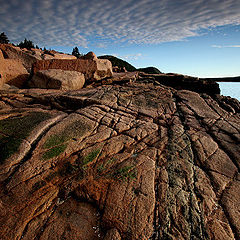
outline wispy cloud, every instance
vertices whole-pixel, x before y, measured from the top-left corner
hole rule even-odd
[[[137,44],[157,44],[163,42],[182,40],[188,37],[194,36],[198,36],[200,29],[231,24],[240,24],[240,1],[236,0],[186,0],[182,1],[176,0],[126,0],[122,1],[116,0],[73,0],[69,1],[63,0],[0,0],[0,31],[5,31],[13,42],[19,42],[25,37],[29,38],[38,44],[53,45],[66,45],[71,46],[76,45],[86,47],[90,44],[102,47],[112,44],[124,44],[128,43]]]
[[[240,45],[212,45],[212,47],[217,48],[240,48]]]
[[[120,56],[119,57],[126,60],[137,60],[142,57],[144,56],[140,53],[135,53],[137,54],[131,54]]]

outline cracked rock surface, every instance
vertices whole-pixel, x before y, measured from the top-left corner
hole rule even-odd
[[[103,239],[107,240],[134,239],[171,239],[175,240],[186,239],[237,239],[240,235],[240,152],[239,147],[240,133],[240,105],[237,100],[219,96],[211,97],[205,94],[200,94],[186,90],[177,90],[161,85],[131,83],[123,85],[109,85],[75,91],[43,90],[37,89],[0,91],[0,239],[79,239]]]

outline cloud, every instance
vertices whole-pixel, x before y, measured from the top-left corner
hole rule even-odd
[[[240,45],[212,45],[212,47],[217,48],[240,48]]]
[[[119,57],[126,60],[137,60],[143,56],[141,53],[137,53],[135,54],[131,54],[120,56]]]
[[[127,44],[157,44],[163,42],[175,41],[182,40],[188,37],[198,36],[201,29],[207,29],[211,27],[221,26],[229,24],[240,24],[240,1],[236,0],[186,0],[182,1],[176,0],[126,0],[122,1],[114,0],[73,0],[69,1],[63,0],[0,0],[0,31],[6,32],[11,41],[18,42],[22,40],[26,37],[41,45],[49,45],[81,46],[86,47],[93,45],[101,47],[108,46],[112,44],[122,45]]]

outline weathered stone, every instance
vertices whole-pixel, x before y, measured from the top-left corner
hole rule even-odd
[[[20,60],[12,59],[0,59],[0,76],[1,74],[0,83],[0,88],[5,83],[12,85],[13,85],[20,88],[24,86],[28,79],[29,75],[29,74],[22,64]]]
[[[121,240],[121,237],[117,229],[116,228],[108,230],[107,234],[105,235],[104,240]]]
[[[88,52],[87,54],[81,57],[81,59],[93,60],[97,60],[97,58],[96,54],[92,52]]]
[[[48,70],[41,70],[34,74],[29,85],[30,87],[37,88],[53,89],[68,90],[74,90],[81,89],[85,83],[85,79],[83,74],[79,72],[75,71],[66,71],[58,69],[50,69]]]
[[[18,47],[16,47],[10,44],[0,44],[0,50],[1,50],[5,53],[5,58],[13,59],[17,59],[21,61],[24,66],[30,73],[32,66],[33,62],[34,64],[37,60],[50,59],[76,59],[76,57],[68,54],[59,53],[55,51],[44,51],[40,49],[32,49],[30,50],[26,49],[22,49]]]
[[[4,59],[4,56],[1,49],[0,50],[0,59]]]
[[[7,58],[11,59],[15,59],[20,60],[23,65],[30,73],[32,65],[35,61],[36,63],[36,60],[41,59],[40,56],[36,55],[32,55],[27,52],[27,50],[21,50],[21,48],[13,46],[10,44],[0,44],[0,48],[4,53],[6,57]]]
[[[96,88],[69,91],[34,89],[2,91],[0,101],[0,160],[0,239],[102,239],[106,240],[115,239],[149,239],[153,240],[162,239],[182,240],[199,239],[238,239],[240,227],[239,220],[239,200],[240,196],[239,181],[239,155],[240,123],[239,108],[235,101],[212,97],[184,90],[179,91],[165,86],[132,82],[121,85],[109,85]],[[226,110],[224,103],[230,105],[232,110]]]
[[[99,59],[95,60],[87,59],[65,60],[58,59],[54,59],[52,60],[46,60],[38,61],[34,64],[33,65],[32,73],[34,74],[39,71],[42,70],[55,69],[59,69],[67,71],[75,71],[83,73],[85,77],[86,81],[95,80],[100,80],[107,77],[111,77],[112,75],[112,66],[110,61],[109,60]]]
[[[178,90],[180,90],[184,89],[200,93],[206,93],[210,95],[213,95],[220,94],[220,90],[219,85],[217,82],[211,80],[201,79],[195,77],[184,75],[172,73],[164,74],[150,74],[140,73],[141,78],[140,80],[142,81],[151,82],[157,82],[164,85],[172,87]]]

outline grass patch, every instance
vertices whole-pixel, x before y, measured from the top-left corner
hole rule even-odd
[[[50,159],[54,157],[57,157],[58,156],[66,150],[67,146],[67,144],[62,144],[57,146],[56,146],[48,150],[42,155],[42,159],[45,160]]]
[[[123,167],[118,169],[114,172],[113,177],[121,181],[127,181],[129,179],[135,179],[136,177],[136,172],[133,166],[125,166]]]
[[[43,154],[42,159],[46,160],[55,157],[59,155],[66,150],[67,146],[67,142],[73,138],[80,137],[84,135],[84,133],[91,127],[82,122],[83,121],[78,120],[66,126],[64,130],[56,134],[52,135],[47,139],[43,145],[43,149],[49,149]]]
[[[83,158],[83,163],[82,161],[83,165],[87,165],[90,161],[91,162],[96,159],[99,154],[101,150],[99,149],[97,149],[93,151]]]
[[[30,112],[32,113],[28,113],[25,115],[17,115],[13,117],[10,117],[6,119],[0,120],[0,131],[5,135],[0,135],[0,153],[1,151],[0,158],[0,164],[2,163],[8,158],[18,151],[20,145],[23,139],[27,138],[33,129],[43,121],[44,121],[50,118],[51,116],[50,114],[41,112]]]
[[[7,135],[12,136],[14,136],[18,138],[22,138],[22,139],[27,137],[33,129],[36,126],[43,121],[44,121],[50,118],[50,114],[41,112],[30,112],[32,113],[28,113],[25,115],[20,115],[1,120],[0,123],[0,131]]]
[[[49,137],[46,141],[43,146],[44,149],[48,149],[53,147],[57,145],[59,145],[63,143],[68,140],[68,137],[61,134],[59,135],[54,135]]]
[[[0,144],[0,164],[4,162],[4,160],[9,158],[11,156],[16,152],[17,152],[22,141],[22,139],[11,137],[4,137],[6,138],[2,138]]]

